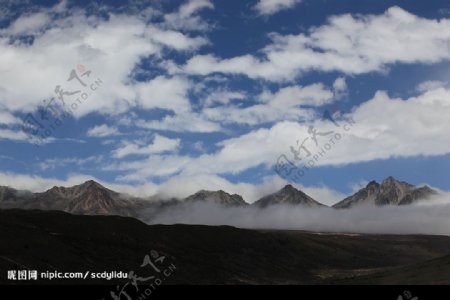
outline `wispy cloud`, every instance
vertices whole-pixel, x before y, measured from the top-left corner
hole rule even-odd
[[[122,158],[131,155],[148,155],[161,153],[168,152],[172,152],[178,149],[180,145],[180,139],[172,139],[156,134],[151,144],[147,145],[142,145],[142,143],[130,142],[123,142],[122,146],[118,148],[113,151],[113,157],[118,158]]]
[[[258,0],[258,1],[254,7],[255,10],[261,15],[265,15],[265,16],[274,14],[282,10],[285,10],[293,7],[297,4],[301,2],[303,0]]]

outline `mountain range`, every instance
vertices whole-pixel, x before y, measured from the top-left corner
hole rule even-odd
[[[153,196],[147,199],[134,197],[113,191],[91,180],[72,187],[54,187],[44,192],[38,193],[22,190],[17,190],[10,187],[0,186],[0,208],[4,209],[15,208],[65,211],[73,214],[90,215],[116,215],[138,217],[140,212],[152,210],[155,214],[162,209],[168,209],[176,205],[186,205],[196,203],[212,203],[228,207],[241,207],[250,206],[263,209],[273,205],[290,205],[314,208],[315,207],[328,207],[291,185],[287,185],[277,192],[263,197],[252,204],[245,202],[241,195],[231,194],[224,191],[210,191],[202,190],[183,199],[172,199],[168,200]],[[338,209],[350,208],[361,205],[373,205],[377,206],[390,205],[407,205],[430,197],[439,193],[427,186],[417,187],[405,182],[399,181],[392,177],[388,177],[380,184],[373,180],[365,187],[331,207]]]
[[[405,182],[399,181],[392,177],[388,177],[380,184],[375,181],[369,182],[366,187],[362,188],[356,193],[333,205],[334,208],[348,208],[360,205],[366,205],[370,204],[378,206],[387,205],[407,205],[422,199],[426,199],[431,196],[439,194],[438,192],[427,186],[417,187]]]

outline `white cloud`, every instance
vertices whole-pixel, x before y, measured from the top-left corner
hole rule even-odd
[[[204,101],[204,106],[211,106],[217,104],[227,104],[235,100],[242,100],[246,99],[247,96],[245,92],[241,91],[233,91],[225,89],[220,89],[215,91],[209,92],[207,96]]]
[[[426,81],[419,84],[416,88],[417,91],[421,93],[434,90],[439,88],[443,88],[447,86],[446,82],[438,81],[432,80],[434,81]]]
[[[149,178],[153,178],[171,176],[178,173],[184,169],[186,164],[193,160],[191,157],[174,155],[169,155],[152,155],[145,159],[125,162],[121,162],[114,164],[110,164],[104,167],[104,171],[124,171],[122,175],[117,177],[117,180],[129,182],[146,182]]]
[[[282,10],[288,9],[293,7],[297,4],[301,2],[301,0],[259,0],[257,4],[253,7],[259,14],[264,15],[271,15],[278,12]]]
[[[18,118],[14,117],[11,113],[5,111],[1,111],[3,112],[0,112],[0,124],[4,124],[9,125],[14,124],[18,124],[21,122]]]
[[[8,129],[0,129],[0,139],[4,139],[20,141],[25,141],[29,139],[29,137],[22,131],[16,131]]]
[[[24,125],[22,120],[20,120],[5,110],[4,112],[0,112],[0,125],[5,125],[9,126],[5,128],[0,128],[0,140],[6,140],[23,142],[36,145],[36,146],[46,144],[53,142],[56,138],[50,137],[43,138],[38,135],[33,135],[29,134],[22,129],[28,129],[26,128],[20,129],[18,125]]]
[[[226,208],[211,204],[203,204],[199,203],[186,207],[175,208],[164,212],[147,221],[151,224],[181,224],[228,225],[243,228],[303,230],[317,232],[337,232],[341,234],[367,233],[374,234],[421,234],[450,235],[450,221],[448,217],[450,213],[449,199],[447,197],[446,204],[425,206],[403,206],[365,207],[342,210],[338,210],[330,208],[312,208],[284,206],[272,206],[263,210],[252,207],[236,207]]]
[[[450,153],[450,138],[447,133],[450,129],[450,123],[446,122],[446,117],[450,112],[450,90],[438,89],[409,99],[391,99],[386,93],[378,92],[375,97],[356,108],[347,117],[352,118],[356,123],[351,129],[316,165],[338,165],[400,156],[404,157],[420,155],[441,155]],[[246,162],[248,167],[264,163],[271,165],[279,155],[286,153],[290,156],[289,145],[295,145],[295,140],[308,136],[308,124],[301,124],[289,122],[281,122],[268,129],[260,129],[235,139],[227,140],[221,144],[225,147],[212,159],[223,158],[218,161],[224,161],[224,168],[231,172],[243,169]],[[335,131],[339,130],[331,122],[315,121],[315,128],[322,132]],[[236,157],[243,157],[239,164],[233,161],[233,153],[237,153]],[[321,150],[310,143],[308,146],[312,152]],[[322,145],[327,142],[328,138],[323,137]]]
[[[347,86],[346,79],[343,77],[338,77],[333,83],[333,87],[335,94],[342,94],[346,93],[348,88]]]
[[[46,13],[40,12],[37,13],[26,15],[21,16],[17,19],[5,30],[0,30],[0,35],[9,34],[13,35],[30,34],[35,34],[42,30],[44,26],[46,26],[50,20],[50,16]]]
[[[338,71],[348,74],[360,74],[375,71],[384,71],[389,65],[397,63],[421,63],[430,64],[450,59],[450,19],[435,20],[418,17],[398,7],[391,7],[385,13],[378,15],[353,15],[347,14],[330,17],[327,24],[309,29],[308,34],[287,35],[271,34],[272,43],[261,50],[266,56],[261,59],[250,55],[246,55],[223,59],[210,54],[193,56],[183,67],[186,72],[205,75],[217,72],[235,74],[243,74],[251,78],[262,78],[270,80],[291,80],[303,72],[312,70],[325,71]]]
[[[301,190],[314,199],[325,205],[330,206],[334,205],[348,196],[344,194],[327,187],[323,185],[315,186],[306,186],[295,184],[294,185],[294,186]]]
[[[113,152],[113,157],[118,158],[122,158],[131,155],[148,155],[166,152],[171,152],[175,151],[179,148],[180,144],[180,139],[172,139],[156,134],[151,144],[144,146],[137,143],[125,142],[123,144],[120,148],[115,149]]]
[[[120,134],[119,133],[118,129],[114,127],[108,126],[110,125],[102,124],[104,125],[99,125],[89,129],[87,133],[87,136],[92,137],[106,137],[116,135]]]
[[[281,107],[285,106],[289,107],[298,106],[321,106],[329,103],[333,101],[333,93],[329,90],[322,84],[316,83],[304,87],[300,86],[290,86],[279,89],[276,93],[272,93],[268,92],[262,94],[261,97],[263,101],[268,102],[272,106]]]
[[[364,103],[347,116],[353,119],[356,123],[326,155],[318,161],[315,165],[338,165],[400,156],[404,157],[420,155],[441,155],[450,153],[450,138],[447,133],[450,129],[450,123],[445,121],[450,111],[450,90],[438,89],[406,100],[400,99],[391,99],[386,93],[380,92],[376,94],[374,98]],[[215,168],[228,172],[238,172],[247,168],[261,164],[272,165],[278,156],[284,153],[291,156],[289,148],[296,140],[308,137],[308,124],[303,124],[288,122],[281,122],[268,129],[259,129],[243,136],[222,142],[223,148],[217,154],[210,156],[205,156],[194,164],[200,168],[207,167],[209,160],[215,161]],[[338,131],[331,122],[317,121],[313,123],[319,132]],[[308,146],[313,153],[321,150],[310,142]],[[322,145],[329,141],[327,137],[322,137]]]
[[[312,110],[302,106],[321,106],[334,101],[333,93],[322,84],[312,84],[304,87],[300,86],[288,86],[280,89],[274,93],[267,91],[258,96],[259,104],[243,107],[234,105],[213,107],[204,109],[203,114],[211,120],[220,122],[253,125],[264,123],[270,123],[285,120],[299,121],[312,118],[315,114]]]
[[[108,84],[108,88],[100,89],[91,97],[96,99],[84,102],[76,112],[77,116],[104,108],[106,112],[111,111],[115,108],[119,111],[127,108],[128,104],[121,99],[126,98],[133,98],[133,91],[122,82],[128,76],[141,55],[149,55],[157,53],[158,48],[150,42],[145,39],[145,25],[138,20],[123,16],[113,16],[107,21],[93,18],[88,19],[80,13],[75,12],[64,19],[54,20],[48,30],[36,37],[32,45],[12,44],[7,43],[8,37],[2,38],[0,44],[2,70],[0,76],[3,88],[0,92],[5,105],[12,110],[18,110],[31,111],[45,99],[55,96],[54,91],[57,84],[61,85],[68,90],[75,90],[66,87],[70,71],[75,68],[77,64],[83,64],[92,71],[92,76],[99,77]]]
[[[188,80],[180,77],[167,78],[163,76],[159,76],[147,82],[140,82],[136,84],[136,86],[138,97],[138,102],[143,108],[147,109],[158,108],[171,110],[175,112],[185,112],[190,110],[190,103],[187,94],[190,87],[190,84]]]
[[[350,190],[351,188],[351,194],[353,194],[366,187],[369,182],[366,180],[361,180],[357,182],[351,182],[349,185]]]
[[[336,92],[343,92],[347,90],[347,85],[345,79],[346,78],[340,77],[336,79],[333,84],[333,87]]]
[[[313,117],[313,111],[305,108],[290,107],[283,107],[271,106],[267,104],[259,104],[243,108],[236,106],[220,107],[204,109],[203,114],[209,119],[217,122],[242,124],[247,125],[255,125],[276,122],[283,119],[288,120],[299,121],[311,118]]]
[[[153,27],[149,28],[148,29],[147,33],[150,38],[157,43],[164,45],[170,48],[182,51],[191,50],[195,50],[207,44],[208,44],[208,40],[203,37],[190,37],[182,33],[176,31],[170,30],[163,30]]]
[[[273,181],[268,180],[264,183],[260,185],[255,185],[247,183],[238,183],[234,184],[223,178],[218,176],[204,175],[198,174],[200,175],[188,176],[176,176],[171,178],[159,186],[157,194],[158,195],[163,198],[183,198],[193,194],[200,190],[223,190],[231,194],[239,194],[248,202],[253,202],[263,196],[266,192],[271,193],[282,187],[277,180]]]
[[[177,132],[190,132],[209,133],[218,132],[223,130],[220,124],[207,120],[203,115],[196,113],[189,112],[191,113],[179,113],[173,116],[166,116],[161,120],[146,121],[146,120],[136,120],[136,126],[143,128],[159,130],[163,130]]]
[[[203,174],[237,174],[250,168],[262,165],[269,167],[274,166],[279,156],[284,154],[293,161],[301,165],[305,164],[326,147],[327,142],[330,149],[313,162],[314,166],[339,165],[398,157],[409,157],[421,155],[442,155],[450,153],[450,124],[447,120],[450,113],[450,90],[441,88],[407,99],[390,98],[385,92],[379,92],[370,100],[353,109],[351,113],[344,115],[342,119],[336,119],[341,124],[339,128],[327,120],[318,120],[301,123],[286,121],[280,122],[269,128],[260,128],[240,136],[224,140],[217,144],[221,148],[214,153],[203,154],[197,157],[177,156],[154,157],[150,160],[133,162],[130,176],[138,178],[135,172],[143,172],[142,176],[165,176],[180,173],[184,175]],[[305,152],[300,153],[303,161],[295,161],[289,147],[300,148],[296,141],[307,139],[305,146],[312,153],[308,159]],[[317,136],[318,146],[312,141],[309,126],[314,126],[318,133],[334,133],[326,136]],[[353,119],[355,124],[346,126],[345,119]],[[131,168],[128,162],[122,170]],[[157,174],[153,174],[147,170],[157,170]],[[340,133],[340,140],[336,138],[335,133]],[[333,143],[329,138],[333,137]]]
[[[70,158],[57,158],[47,159],[39,163],[38,162],[38,167],[42,170],[50,170],[62,167],[69,165],[74,165],[81,166],[85,165],[89,163],[98,163],[102,161],[103,157],[104,156],[101,155],[97,156],[91,156],[84,158],[68,157]]]
[[[170,28],[180,30],[198,30],[203,31],[209,29],[210,25],[197,15],[198,12],[205,9],[213,9],[214,7],[211,1],[207,0],[189,0],[182,4],[176,12],[164,15],[165,25]]]
[[[277,176],[269,176],[264,178],[261,184],[254,184],[242,182],[238,183],[232,183],[222,177],[215,175],[207,175],[197,174],[199,175],[187,176],[179,175],[171,178],[163,183],[158,187],[157,194],[163,198],[183,198],[200,190],[223,190],[228,193],[241,195],[246,202],[252,203],[258,200],[264,196],[268,195],[277,191],[284,187],[288,182]],[[332,204],[336,203],[344,198],[342,194],[324,186],[314,187],[315,186],[306,187],[302,185],[292,184],[298,189],[303,191],[318,201],[325,204]]]
[[[92,71],[89,77],[83,77],[83,81],[90,82],[99,79],[104,83],[74,112],[75,117],[80,117],[93,112],[108,114],[119,114],[137,106],[153,107],[149,102],[150,95],[141,94],[148,90],[161,96],[159,90],[167,92],[169,97],[174,96],[170,101],[151,98],[158,106],[166,102],[174,102],[173,106],[180,104],[180,100],[190,83],[178,77],[172,78],[160,77],[141,83],[133,81],[132,77],[142,59],[149,58],[151,63],[159,63],[166,53],[164,47],[178,51],[193,51],[209,42],[206,38],[162,28],[160,24],[132,15],[110,13],[107,18],[96,16],[87,16],[84,10],[72,8],[65,13],[57,14],[46,9],[27,14],[18,19],[9,26],[0,31],[0,94],[2,104],[11,112],[30,112],[36,109],[38,105],[43,105],[43,100],[56,96],[55,88],[58,84],[66,91],[76,91],[84,88],[75,80],[68,82],[70,72],[81,64],[87,69]],[[23,32],[34,37],[32,43],[19,40],[10,42]],[[65,96],[68,104],[76,101],[76,96]],[[185,107],[189,104],[183,103]]]
[[[344,77],[338,77],[333,83],[333,90],[334,96],[336,99],[340,99],[342,98],[348,94],[348,88],[346,80]]]

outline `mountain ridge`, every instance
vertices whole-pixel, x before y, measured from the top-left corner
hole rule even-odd
[[[263,209],[275,205],[287,205],[313,208],[328,207],[290,184],[271,194],[262,197],[250,204],[245,201],[241,195],[228,193],[222,190],[215,191],[201,190],[184,198],[174,198],[167,200],[155,195],[146,199],[132,196],[114,191],[93,180],[89,180],[83,183],[69,187],[55,186],[43,192],[33,193],[26,190],[18,190],[12,187],[0,186],[0,208],[13,208],[51,210],[59,210],[75,214],[98,215],[116,215],[138,217],[142,210],[152,210],[155,215],[162,209],[169,209],[180,204],[211,203],[226,207],[255,207]],[[381,184],[375,181],[371,181],[363,188],[330,207],[337,209],[351,208],[358,205],[369,204],[377,206],[390,205],[407,205],[415,202],[420,199],[425,199],[439,193],[428,186],[417,187],[409,183],[397,180],[391,176],[383,180]]]
[[[254,205],[263,208],[273,205],[287,204],[288,205],[301,205],[309,207],[324,207],[325,205],[315,200],[303,192],[288,184],[280,190],[276,192],[269,195],[263,197],[252,204]]]
[[[376,206],[393,205],[407,205],[420,200],[426,199],[433,195],[437,195],[439,193],[426,185],[422,187],[417,187],[406,182],[398,180],[391,176],[390,176],[383,180],[381,184],[375,181],[370,182],[363,188],[352,195],[333,205],[332,207],[340,209],[345,208],[350,208],[355,206],[371,204]]]
[[[200,190],[194,194],[185,198],[184,202],[188,203],[201,202],[208,202],[226,206],[228,207],[233,206],[244,206],[249,205],[240,195],[236,194],[230,194],[222,190],[216,191]]]

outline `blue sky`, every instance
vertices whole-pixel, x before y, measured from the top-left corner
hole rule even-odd
[[[235,1],[186,0],[182,1],[31,1],[19,5],[11,1],[0,1],[0,184],[40,191],[54,185],[69,185],[93,178],[112,188],[139,195],[185,196],[200,189],[219,189],[242,194],[249,202],[290,182],[323,202],[333,203],[372,180],[380,181],[391,175],[414,184],[427,184],[443,190],[450,190],[446,176],[450,166],[450,146],[448,114],[450,110],[450,4],[446,1],[397,1],[275,0]],[[300,177],[292,177],[328,143],[331,147]],[[290,175],[280,176],[275,170],[280,170],[279,158],[283,155],[289,160]],[[68,116],[54,129],[50,125],[72,106]],[[325,111],[331,112],[339,127],[321,117]],[[63,103],[55,89],[58,85],[66,92]],[[316,129],[318,144],[314,144],[309,128]],[[310,156],[296,143],[305,140]],[[350,120],[355,121],[349,130],[344,130],[343,125]],[[47,112],[50,120],[40,119],[42,110]],[[52,103],[56,116],[44,103]],[[337,133],[341,134],[339,140],[328,140]]]

